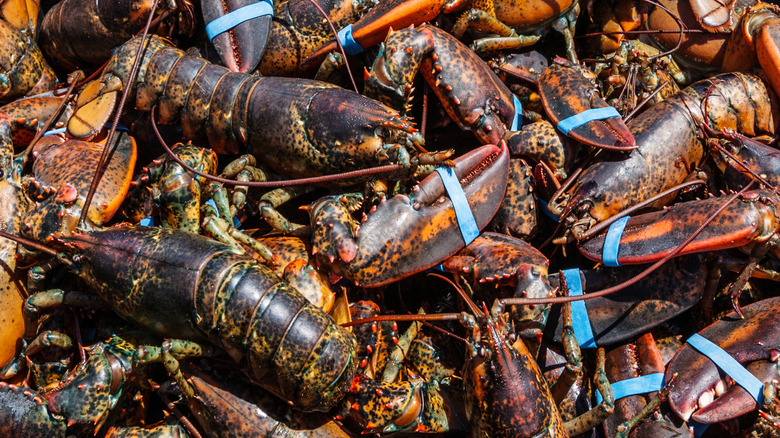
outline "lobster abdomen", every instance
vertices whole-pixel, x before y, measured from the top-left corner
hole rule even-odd
[[[264,386],[304,410],[329,410],[345,393],[354,373],[355,338],[267,268],[228,246],[205,237],[177,230],[140,227],[125,227],[79,235],[66,239],[79,250],[83,278],[121,316],[161,335],[198,341],[207,340],[225,349],[237,360],[246,354],[254,376],[260,381],[266,373],[273,377],[265,380]]]

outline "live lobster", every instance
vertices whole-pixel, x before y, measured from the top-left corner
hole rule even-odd
[[[216,152],[236,153],[245,147],[273,170],[292,178],[342,172],[392,162],[410,166],[427,159],[438,160],[441,156],[419,153],[423,139],[407,118],[371,99],[327,83],[309,80],[274,77],[261,77],[232,72],[198,57],[189,56],[153,35],[146,46],[135,83],[128,83],[130,71],[141,39],[136,37],[117,49],[100,78],[101,87],[96,102],[111,102],[103,113],[106,118],[113,108],[113,92],[131,87],[131,98],[138,110],[150,112],[155,105],[159,106],[160,124],[181,122],[184,137],[193,140],[204,138]],[[87,137],[94,133],[91,129],[76,130],[71,122],[69,132],[76,137]],[[282,130],[267,129],[270,127],[289,127]],[[101,119],[94,126],[102,125]]]

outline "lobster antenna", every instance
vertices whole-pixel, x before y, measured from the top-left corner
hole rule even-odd
[[[155,121],[156,105],[152,110],[150,114],[153,130],[158,140],[171,158],[186,170],[204,178],[227,185],[236,185],[260,188],[273,188],[313,184],[337,180],[361,177],[378,174],[398,172],[406,167],[399,164],[379,166],[370,168],[322,176],[276,181],[240,181],[218,177],[204,173],[184,163],[169,147],[160,134]]]
[[[308,0],[323,16],[328,24],[335,38],[336,43],[342,55],[348,74],[353,86],[355,92],[359,93],[354,77],[348,63],[346,53],[338,37],[338,32],[335,28],[331,20],[326,12],[322,8],[315,0]]]
[[[636,114],[639,110],[658,94],[661,90],[669,84],[669,82],[665,82],[655,90],[648,96],[644,99],[628,114],[624,118],[624,123],[628,123]]]
[[[58,256],[58,251],[51,248],[33,240],[10,234],[4,231],[0,231],[0,237],[2,237],[11,240],[28,247],[33,248],[54,256]]]
[[[141,63],[142,54],[146,47],[148,31],[154,16],[159,0],[154,0],[150,10],[150,13],[143,31],[140,44],[136,54],[133,66],[131,68],[127,83],[123,92],[104,146],[103,152],[98,162],[93,179],[86,197],[79,219],[79,226],[84,227],[89,208],[100,181],[117,147],[111,145],[128,96],[133,84]]]
[[[691,236],[678,246],[669,254],[662,258],[633,278],[617,285],[591,293],[581,295],[573,297],[529,298],[511,298],[501,299],[500,302],[505,305],[521,305],[554,304],[584,300],[605,296],[623,289],[639,281],[654,271],[669,260],[676,256],[702,232],[710,222],[712,222],[723,210],[752,186],[753,180],[747,186],[727,199],[722,206],[717,209],[711,216],[707,218]]]

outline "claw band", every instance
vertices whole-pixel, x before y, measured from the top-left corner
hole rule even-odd
[[[42,136],[61,134],[67,132],[67,127],[61,127],[44,132]],[[129,128],[119,123],[116,130],[119,131],[124,131],[129,132]],[[104,128],[110,129],[113,125],[110,123],[105,123]]]
[[[614,117],[620,117],[620,115],[616,109],[611,106],[606,106],[608,107],[592,108],[569,117],[559,122],[557,126],[559,130],[568,136],[569,131],[592,121],[601,120]]]
[[[215,19],[206,25],[206,32],[210,41],[220,34],[229,30],[246,21],[263,16],[273,16],[273,5],[270,0],[262,0],[259,2],[242,7],[220,17]]]
[[[513,102],[515,111],[513,121],[510,130],[513,131],[518,131],[522,126],[522,105],[520,101],[517,96],[513,94]]]
[[[60,128],[55,129],[45,132],[44,132],[43,136],[59,134],[65,133],[67,129],[66,127],[62,127]]]
[[[337,37],[341,45],[344,49],[347,54],[351,55],[355,55],[364,51],[364,48],[358,43],[354,39],[352,35],[352,23],[343,28],[337,33]]]
[[[622,235],[627,222],[630,218],[630,216],[626,216],[617,220],[611,224],[607,232],[602,250],[602,260],[605,266],[612,267],[617,267],[621,266],[618,262],[618,256],[620,239]]]
[[[596,348],[595,340],[585,304],[583,300],[571,301],[572,319],[572,327],[576,338],[581,348]],[[569,296],[579,296],[583,295],[579,269],[562,270],[568,287]]]
[[[448,167],[440,167],[436,169],[442,180],[444,187],[448,194],[451,200],[462,236],[466,245],[470,244],[474,239],[479,236],[479,230],[463,189],[453,169]]]
[[[560,218],[551,212],[548,208],[548,202],[544,201],[544,200],[540,198],[536,200],[541,204],[543,213],[544,213],[549,217],[555,221],[556,223],[560,223]]]
[[[213,199],[210,199],[204,204],[212,206],[218,218],[220,215],[217,207],[216,204]],[[241,228],[241,221],[239,221],[235,216],[231,219],[233,219],[233,224],[234,228],[239,229]]]
[[[686,342],[701,353],[706,356],[719,368],[731,377],[735,382],[746,390],[757,402],[761,407],[763,396],[762,397],[763,383],[742,366],[741,364],[728,353],[714,343],[698,334],[693,334]]]
[[[660,390],[663,386],[665,373],[654,373],[611,383],[610,387],[612,389],[614,401],[615,400],[634,395],[644,394]],[[601,404],[602,398],[601,393],[597,390],[596,394],[597,402]]]

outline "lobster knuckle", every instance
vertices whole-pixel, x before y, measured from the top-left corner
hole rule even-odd
[[[352,262],[355,258],[358,248],[354,231],[356,225],[349,210],[341,201],[334,197],[329,197],[317,201],[310,210],[313,233],[311,239],[311,243],[322,262],[333,264],[337,259],[339,264]]]

